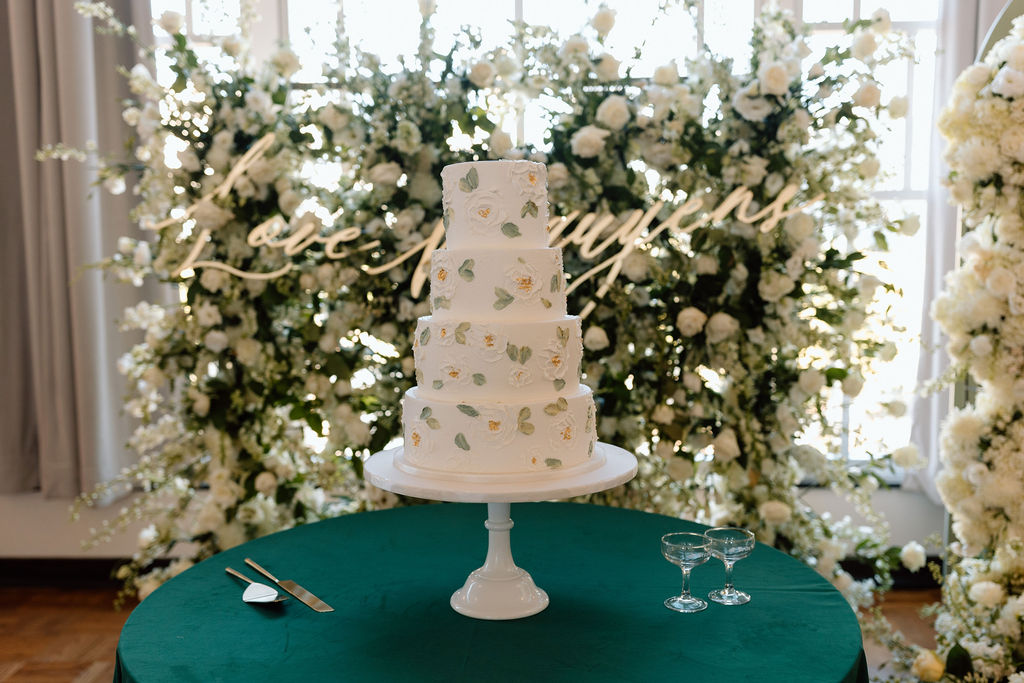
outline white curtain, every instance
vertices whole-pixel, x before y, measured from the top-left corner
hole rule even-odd
[[[956,246],[960,234],[956,209],[949,204],[948,193],[941,183],[949,171],[941,157],[945,146],[937,130],[933,130],[926,244],[925,308],[922,314],[922,349],[918,372],[919,383],[940,377],[950,364],[944,348],[945,339],[929,314],[929,302],[942,290],[944,275],[956,264]],[[1013,16],[1024,11],[1024,2],[1017,0],[1008,4],[1003,0],[945,0],[942,4],[934,98],[936,115],[948,102],[954,80],[961,71],[976,60],[990,29],[1005,8],[1004,15]],[[934,481],[939,468],[939,429],[952,404],[951,391],[942,391],[916,400],[913,409],[912,441],[917,444],[929,462],[923,470],[907,473],[904,482],[905,489],[922,490],[936,503],[941,502]]]
[[[10,95],[0,103],[0,136],[5,154],[0,155],[0,200],[4,221],[0,246],[0,319],[4,328],[0,340],[0,494],[39,489],[47,497],[71,497],[114,475],[129,461],[125,445],[132,424],[122,413],[123,379],[116,372],[116,360],[133,342],[117,331],[115,322],[124,307],[140,298],[136,289],[104,280],[101,272],[87,267],[115,251],[117,238],[137,230],[129,221],[130,197],[112,198],[94,187],[95,165],[34,160],[37,148],[61,141],[77,147],[94,140],[100,149],[122,154],[127,131],[120,118],[120,100],[128,94],[115,66],[135,64],[137,53],[128,39],[94,34],[91,21],[78,15],[68,0],[9,0],[0,7],[0,87]],[[149,31],[148,3],[143,0],[116,0],[110,3],[121,18]]]

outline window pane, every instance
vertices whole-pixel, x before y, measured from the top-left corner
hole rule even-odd
[[[930,156],[933,127],[934,99],[934,83],[937,45],[935,29],[917,31],[915,44],[917,61],[913,74],[913,89],[908,115],[912,128],[912,140],[914,153],[909,160],[911,190],[927,190],[930,178]]]
[[[839,23],[853,16],[853,0],[803,0],[803,20],[808,23],[825,22],[834,22]]]
[[[716,54],[734,59],[734,70],[739,73],[749,70],[752,53],[750,38],[753,30],[754,10],[754,0],[731,0],[727,2],[706,2],[704,10],[704,33],[705,41]]]
[[[288,21],[289,41],[291,48],[300,59],[301,69],[294,75],[294,79],[300,82],[310,83],[323,81],[322,66],[325,58],[333,53],[333,47],[338,35],[339,0],[305,0],[300,3],[288,2]]]
[[[418,31],[420,16],[413,3],[394,0],[344,0],[344,29],[354,45],[379,57],[385,70],[395,70],[399,68],[398,56],[403,55],[415,55],[418,43]]]
[[[240,0],[192,0],[192,25],[191,30],[193,34],[205,36],[225,36],[232,35],[238,32],[238,19],[241,11]]]
[[[862,5],[862,16],[869,17],[876,9],[883,8],[888,11],[893,21],[936,21],[938,17],[939,2],[935,1],[927,2],[905,0],[900,2],[876,0],[863,0]]]
[[[515,17],[515,0],[491,0],[487,3],[476,0],[441,0],[438,4],[438,10],[432,21],[439,48],[450,45],[452,37],[459,33],[462,26],[468,25],[479,31],[483,42],[482,46],[486,49],[508,44],[513,34],[513,24]],[[410,3],[406,0],[396,3],[401,6],[394,12],[410,13]],[[533,23],[546,23],[543,14],[534,13],[532,19]],[[412,12],[416,17],[418,26],[419,16],[417,12]],[[414,52],[416,42],[412,42],[411,47]],[[564,3],[560,2],[556,4],[560,8]],[[530,5],[528,0],[523,5]]]
[[[659,12],[659,0],[637,0],[631,3],[609,3],[610,8],[617,9],[616,23],[607,40],[608,50],[627,65],[633,64],[632,76],[637,77],[651,77],[656,68],[675,60],[682,73],[685,59],[695,57],[698,49],[696,27],[692,16],[680,5],[669,6],[664,14]],[[633,60],[634,50],[640,47],[640,59]]]

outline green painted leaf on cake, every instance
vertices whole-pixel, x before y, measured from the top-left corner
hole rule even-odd
[[[436,429],[440,429],[441,426],[439,422],[436,418],[431,417],[425,420],[425,421],[429,428],[436,430]]]
[[[429,407],[424,407],[421,412],[419,419],[421,420],[425,420],[431,417],[432,413],[432,409]]]
[[[550,286],[550,291],[553,293],[559,292],[560,288],[561,279],[558,273],[552,275]]]
[[[527,215],[531,215],[537,218],[539,209],[536,203],[529,199],[523,206],[521,212],[521,217],[526,217]]]
[[[516,224],[510,222],[506,222],[501,226],[501,231],[505,236],[509,238],[513,238],[521,236],[521,232]]]
[[[451,210],[449,209],[443,213],[442,218],[444,228],[446,231],[449,230],[451,214]]]
[[[566,383],[564,379],[556,378],[553,382],[556,391],[560,391],[564,388]]]
[[[422,370],[417,368],[414,373],[416,382],[419,386],[424,384],[424,376]]]
[[[460,449],[468,451],[471,449],[464,434],[460,432],[455,437],[454,442]]]
[[[480,413],[473,407],[467,404],[458,404],[457,407],[459,411],[465,414],[470,417],[478,417]]]
[[[546,458],[544,464],[550,468],[557,468],[562,466],[562,462],[560,459],[552,458]]]
[[[443,381],[441,380],[434,380],[432,384],[433,389],[438,390],[440,390],[443,386]]]
[[[463,345],[467,343],[466,336],[466,332],[470,329],[471,325],[469,322],[461,322],[457,327],[455,331],[455,338],[456,342]]]
[[[545,308],[551,308],[552,306],[552,302],[547,299],[542,297],[540,300],[542,304]]]
[[[437,297],[434,297],[433,301],[435,309],[451,309],[451,303],[449,298],[441,296]]]
[[[430,327],[425,327],[420,334],[420,344],[425,347],[429,341],[431,332],[430,331]]]
[[[590,441],[588,444],[588,457],[592,455],[593,453],[594,445],[594,441]]]
[[[519,355],[519,348],[512,344],[507,344],[506,353],[510,360],[514,362],[518,361]]]
[[[518,422],[522,423],[530,418],[532,413],[529,407],[525,407],[520,410],[518,417]]]
[[[458,184],[460,189],[466,192],[470,192],[476,189],[479,185],[479,179],[477,169],[473,166],[464,177],[460,179]]]
[[[557,337],[563,348],[567,345],[569,338],[569,328],[557,327]]]
[[[472,282],[476,275],[472,269],[474,267],[475,263],[473,259],[466,259],[458,269],[458,273],[466,282]]]
[[[522,346],[519,351],[519,360],[518,358],[520,364],[525,364],[529,359],[532,355],[532,349],[526,346]]]
[[[486,378],[484,374],[480,373],[474,373],[472,377],[474,384],[478,386],[483,386],[486,382]]]
[[[518,430],[522,433],[528,436],[534,433],[535,429],[534,425],[528,422],[521,422],[518,426]]]
[[[544,409],[545,413],[551,416],[556,415],[561,412],[566,411],[568,406],[567,401],[564,397],[559,397],[556,402],[547,405]]]
[[[556,402],[556,406],[557,405],[561,411],[567,410],[568,406],[567,400],[563,397],[559,397]]]
[[[496,310],[502,310],[514,301],[514,297],[506,290],[497,286],[494,291],[497,298],[493,305]]]

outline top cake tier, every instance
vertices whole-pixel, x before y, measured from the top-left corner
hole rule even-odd
[[[543,164],[524,160],[503,160],[460,163],[447,166],[442,170],[444,220],[448,247],[452,249],[539,248],[548,246],[548,208],[546,182],[546,168]]]

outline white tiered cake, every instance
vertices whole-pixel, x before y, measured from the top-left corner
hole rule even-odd
[[[580,383],[583,350],[580,317],[566,315],[566,296],[561,250],[548,247],[546,173],[545,165],[527,161],[490,161],[449,165],[442,172],[446,247],[432,253],[430,291],[432,315],[419,318],[413,344],[417,386],[405,393],[403,413],[405,444],[394,466],[411,473],[457,479],[529,478],[581,471],[595,463],[596,415],[591,389]]]

